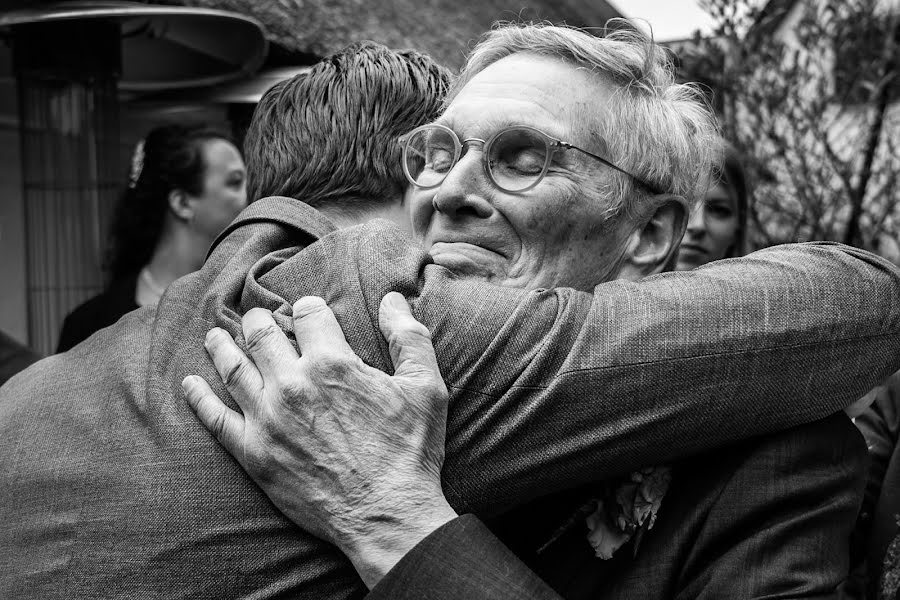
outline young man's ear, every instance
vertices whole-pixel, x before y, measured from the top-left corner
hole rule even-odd
[[[180,220],[188,222],[192,220],[194,216],[194,209],[189,200],[187,193],[180,189],[172,189],[168,195],[168,201],[169,207],[173,214]]]
[[[657,200],[657,207],[649,217],[638,224],[626,241],[626,249],[620,274],[621,278],[635,281],[644,277],[661,272],[673,261],[687,225],[688,209],[687,204],[682,197],[673,195]]]

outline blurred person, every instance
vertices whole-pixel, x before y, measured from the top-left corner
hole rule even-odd
[[[203,337],[214,323],[253,348],[275,338],[270,327],[242,337],[242,318],[272,310],[279,327],[290,331],[292,300],[313,291],[325,296],[355,333],[352,348],[383,370],[410,349],[402,335],[385,344],[378,329],[396,321],[376,315],[383,295],[394,289],[417,299],[416,314],[432,328],[448,386],[457,396],[447,433],[446,489],[457,508],[491,515],[525,503],[537,495],[623,474],[632,469],[826,416],[844,405],[843,397],[895,365],[881,343],[900,329],[882,304],[896,295],[900,280],[894,269],[861,251],[823,244],[763,252],[742,271],[739,265],[639,282],[610,282],[593,294],[573,289],[532,289],[486,283],[461,268],[457,276],[441,267],[399,228],[379,220],[337,231],[330,215],[349,223],[401,202],[406,185],[397,138],[435,118],[447,72],[419,53],[360,44],[319,62],[308,75],[277,87],[261,106],[249,133],[279,132],[256,146],[273,154],[261,162],[249,157],[251,188],[288,195],[255,201],[223,232],[202,269],[175,282],[157,306],[135,311],[71,351],[42,361],[0,391],[0,453],[17,457],[0,463],[0,547],[0,596],[354,597],[363,594],[364,585],[340,550],[292,525],[197,421],[182,398],[180,383],[188,374],[219,377],[203,348]],[[626,165],[635,156],[618,146],[616,158],[597,155],[564,169],[555,163],[530,197],[513,195],[520,209],[553,210],[561,199],[590,199],[562,180],[608,182],[607,161],[649,180],[691,191],[704,145],[686,147],[676,170],[653,163]],[[670,256],[681,233],[677,193],[656,198],[636,208],[667,207],[659,219],[640,210],[627,269],[653,271]],[[354,539],[389,544],[375,570],[360,569],[369,584],[431,519],[422,520],[400,486],[389,518],[368,532],[387,535],[379,540]],[[498,564],[480,543],[491,538],[471,515],[448,524],[475,567],[514,565],[508,553]],[[676,110],[668,124],[705,139],[711,125],[701,109],[684,123]],[[460,577],[453,590],[461,597],[480,589],[426,543],[424,553]],[[552,282],[552,264],[573,265],[555,249],[529,280]],[[522,232],[547,221],[534,212],[513,215]],[[647,125],[641,130],[653,143],[685,138]],[[438,204],[462,218],[482,213],[455,201]],[[766,326],[743,330],[738,316],[751,309]],[[396,593],[427,594],[402,572]],[[823,310],[822,294],[852,308],[840,314]],[[708,363],[712,347],[723,366],[741,375],[738,382]],[[428,408],[399,412],[440,426]],[[427,195],[407,198],[418,216],[428,209]],[[631,175],[610,186],[632,199]],[[517,137],[494,140],[493,150],[515,150]],[[375,436],[393,431],[362,419],[359,425]],[[468,150],[465,165],[483,167],[480,149]],[[526,135],[526,149],[539,151],[542,138]],[[283,180],[293,185],[273,189],[251,183]],[[443,261],[453,260],[451,241],[442,239]],[[572,218],[599,218],[581,204]],[[375,377],[355,390],[364,393],[383,382]],[[684,333],[654,344],[665,329]],[[521,267],[539,266],[529,251]],[[839,353],[844,372],[837,376],[834,360]],[[485,172],[484,193],[495,193]],[[640,70],[629,62],[622,77]],[[406,437],[415,443],[419,422]],[[577,281],[593,290],[585,273]]]
[[[690,270],[712,261],[742,256],[746,253],[748,226],[748,188],[746,176],[737,151],[729,145],[725,151],[723,163],[714,170],[714,183],[697,206],[691,211],[684,237],[679,247],[676,270],[683,271]]]
[[[106,290],[75,308],[64,320],[56,352],[64,352],[99,330],[114,323],[123,315],[141,306],[155,305],[171,282],[200,267],[213,240],[247,204],[245,167],[240,153],[227,135],[202,125],[173,125],[154,128],[135,148],[128,185],[118,202],[112,226],[107,261],[110,282]]]

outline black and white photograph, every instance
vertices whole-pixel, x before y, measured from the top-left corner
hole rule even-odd
[[[0,412],[0,600],[190,599],[211,600],[900,600],[900,0],[0,0]]]

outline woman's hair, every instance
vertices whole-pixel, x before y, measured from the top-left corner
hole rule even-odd
[[[746,173],[742,165],[741,154],[732,146],[727,144],[721,165],[714,165],[714,180],[730,191],[734,195],[738,221],[738,228],[735,234],[735,242],[724,258],[730,258],[742,256],[747,253],[749,188]]]
[[[203,156],[203,146],[206,141],[221,139],[233,143],[227,134],[202,125],[185,126],[172,124],[154,128],[136,147],[132,159],[128,185],[118,202],[112,223],[105,267],[113,282],[134,274],[149,262],[160,238],[169,206],[168,197],[171,190],[180,189],[192,195],[202,195],[206,166]]]

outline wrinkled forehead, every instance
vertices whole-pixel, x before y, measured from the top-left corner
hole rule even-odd
[[[553,136],[567,138],[588,136],[590,131],[598,131],[601,120],[607,118],[612,91],[608,80],[595,72],[559,58],[523,52],[505,57],[491,64],[471,77],[452,98],[438,122],[454,129],[458,134],[469,137],[481,137],[504,126],[527,125],[538,128]]]

